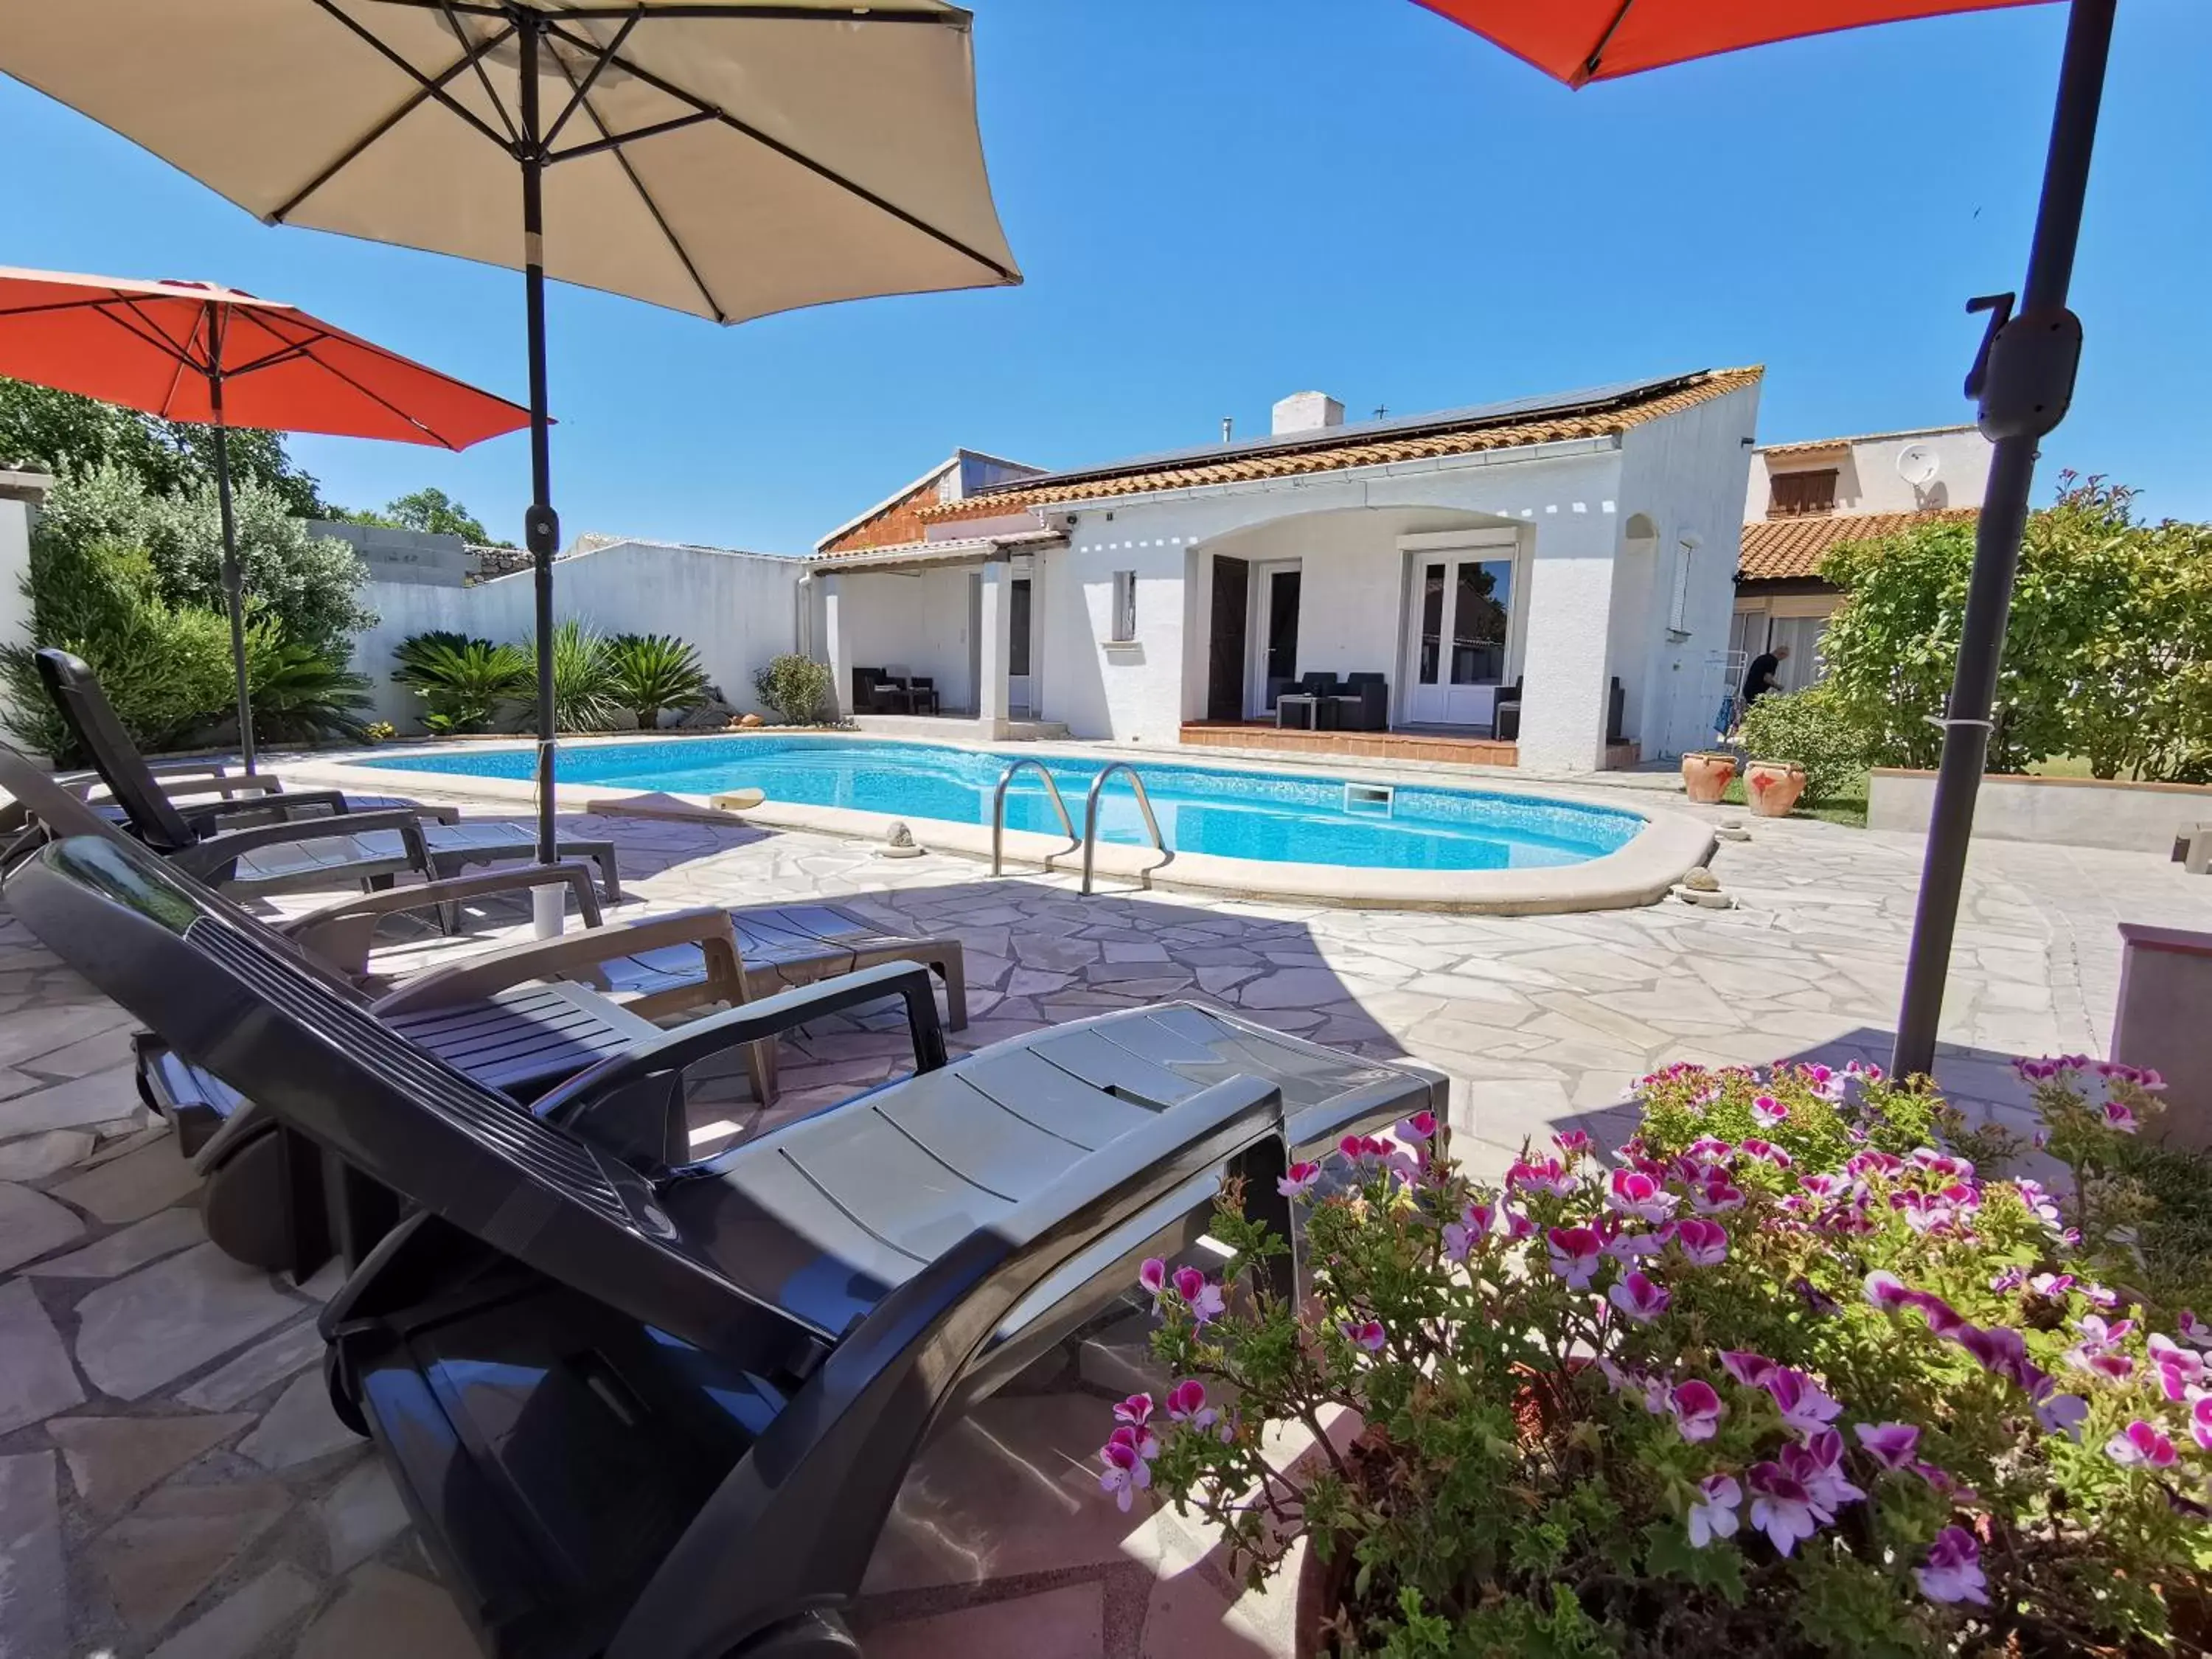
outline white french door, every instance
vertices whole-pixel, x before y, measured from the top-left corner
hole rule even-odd
[[[1484,559],[1470,555],[1414,556],[1412,592],[1407,614],[1408,694],[1403,702],[1403,717],[1413,723],[1492,726],[1498,693],[1504,680],[1512,600],[1513,563],[1510,558]]]

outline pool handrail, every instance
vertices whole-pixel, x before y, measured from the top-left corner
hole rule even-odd
[[[993,812],[991,874],[994,877],[1003,874],[1003,839],[1005,829],[1005,803],[1008,787],[1014,776],[1024,767],[1036,768],[1042,780],[1070,842],[1068,847],[1048,856],[1046,867],[1049,868],[1049,858],[1058,858],[1075,850],[1081,843],[1075,831],[1073,819],[1055,781],[1044,763],[1036,757],[1021,757],[1010,763],[1000,775],[995,787]]]
[[[1164,854],[1163,862],[1169,857],[1143,778],[1130,761],[1115,761],[1101,770],[1094,778],[1088,793],[1082,842],[1083,866],[1080,895],[1087,896],[1092,894],[1098,808],[1103,786],[1115,772],[1127,772],[1155,848]],[[1150,889],[1150,868],[1139,873],[1140,884]]]

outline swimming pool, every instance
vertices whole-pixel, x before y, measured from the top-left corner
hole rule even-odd
[[[1550,868],[1586,862],[1620,850],[1646,826],[1645,817],[1626,811],[1533,796],[1398,783],[1387,805],[1351,804],[1343,779],[1194,766],[1147,757],[1139,763],[1167,847],[1179,853],[1265,862],[1386,870],[1455,872]],[[1084,798],[1105,759],[811,734],[568,745],[558,753],[558,781],[706,795],[748,787],[762,789],[772,801],[988,826],[996,781],[1010,761],[1027,757],[1047,763],[1080,830]],[[357,763],[367,767],[519,781],[532,777],[535,755],[526,748],[383,757]],[[1058,835],[1059,823],[1035,769],[1024,769],[1008,792],[1006,823],[1010,829]],[[1102,842],[1146,845],[1141,816],[1125,781],[1109,781],[1100,808]]]

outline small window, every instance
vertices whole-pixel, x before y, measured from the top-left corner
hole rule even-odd
[[[1830,513],[1834,511],[1838,469],[1781,473],[1771,477],[1770,519]]]
[[[1109,643],[1132,643],[1137,639],[1136,599],[1137,573],[1133,570],[1114,572],[1112,581],[1112,605]]]
[[[1680,635],[1687,634],[1687,611],[1695,544],[1685,538],[1679,543],[1668,608],[1668,627],[1671,632]]]

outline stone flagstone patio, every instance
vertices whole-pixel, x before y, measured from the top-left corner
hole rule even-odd
[[[0,1659],[466,1658],[476,1652],[374,1455],[337,1422],[325,1399],[313,1318],[334,1273],[295,1288],[228,1261],[201,1234],[191,1172],[136,1099],[128,1062],[131,1022],[0,915]],[[1450,1073],[1455,1145],[1476,1165],[1498,1167],[1522,1141],[1577,1121],[1616,1139],[1632,1079],[1658,1063],[1887,1056],[1919,842],[1812,823],[1757,823],[1751,842],[1724,844],[1714,867],[1742,907],[1514,919],[1335,911],[1127,893],[1079,899],[1063,878],[988,878],[975,864],[935,855],[894,863],[853,842],[625,817],[579,823],[618,841],[632,918],[682,907],[840,896],[914,932],[954,932],[967,943],[974,1047],[1058,1020],[1175,997],[1222,1003],[1284,1030],[1375,1054],[1412,1054]],[[1170,1515],[1121,1514],[1098,1496],[1091,1462],[1112,1398],[1140,1376],[1142,1322],[1111,1327],[1043,1363],[933,1447],[908,1482],[873,1565],[858,1620],[872,1659],[1188,1659],[1288,1654],[1288,1587],[1239,1595],[1219,1560]],[[1983,1114],[2022,1110],[2007,1060],[2013,1053],[2104,1048],[2118,978],[2117,920],[2212,927],[2212,884],[2145,856],[1997,844],[1977,849],[1958,941],[1940,1072],[1956,1097]],[[904,1039],[885,1022],[824,1020],[786,1047],[781,1116],[843,1097],[895,1071]],[[512,914],[467,940],[397,945],[392,961],[479,946],[521,930]],[[734,1083],[708,1139],[763,1127]]]

